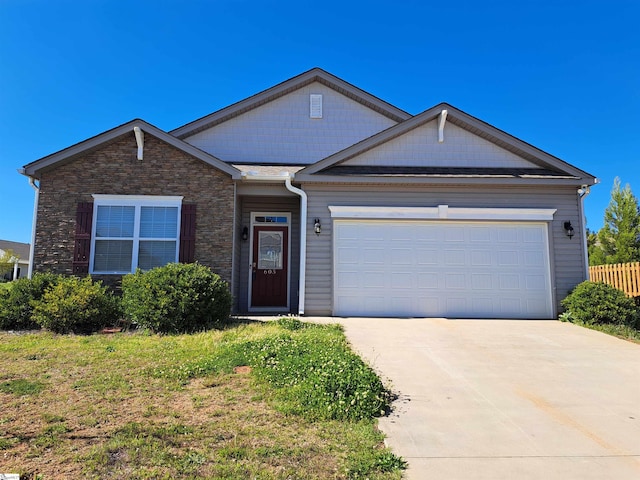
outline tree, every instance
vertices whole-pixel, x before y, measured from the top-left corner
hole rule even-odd
[[[10,273],[18,259],[18,256],[10,249],[5,250],[0,250],[0,277],[4,276],[4,274]]]
[[[594,237],[589,238],[589,261],[590,265],[610,264],[640,261],[640,209],[637,198],[633,195],[630,185],[626,183],[625,188],[621,188],[620,179],[616,177],[611,193],[611,199],[604,216],[604,225]]]

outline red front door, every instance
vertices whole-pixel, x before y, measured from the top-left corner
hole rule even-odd
[[[288,307],[288,226],[259,226],[255,225],[253,231],[252,273],[251,307]]]

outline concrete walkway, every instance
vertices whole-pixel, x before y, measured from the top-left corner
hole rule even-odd
[[[391,449],[406,459],[410,466],[405,475],[406,479],[453,480],[507,479],[520,480],[538,479],[551,480],[640,479],[640,346],[570,324],[553,321],[328,318],[304,318],[310,321],[342,323],[354,348],[385,378],[399,397],[390,416],[379,421]]]

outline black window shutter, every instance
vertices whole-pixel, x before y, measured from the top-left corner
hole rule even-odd
[[[181,211],[181,220],[179,254],[179,263],[191,263],[195,261],[195,242],[196,220],[196,204],[183,204]]]
[[[89,268],[93,207],[93,202],[81,202],[77,204],[76,221],[76,229],[75,236],[74,255],[72,265],[73,275],[89,274]]]

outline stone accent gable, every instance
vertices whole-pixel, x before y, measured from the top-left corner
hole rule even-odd
[[[232,263],[234,188],[233,182],[228,175],[172,146],[150,135],[145,135],[144,160],[137,160],[137,147],[135,137],[132,132],[113,142],[72,161],[41,174],[34,258],[34,271],[51,271],[71,275],[74,249],[74,237],[76,226],[76,211],[78,202],[93,202],[92,194],[184,196],[183,204],[197,204],[195,258],[199,263],[209,266],[225,280],[231,281]],[[114,278],[105,278],[111,284]]]

